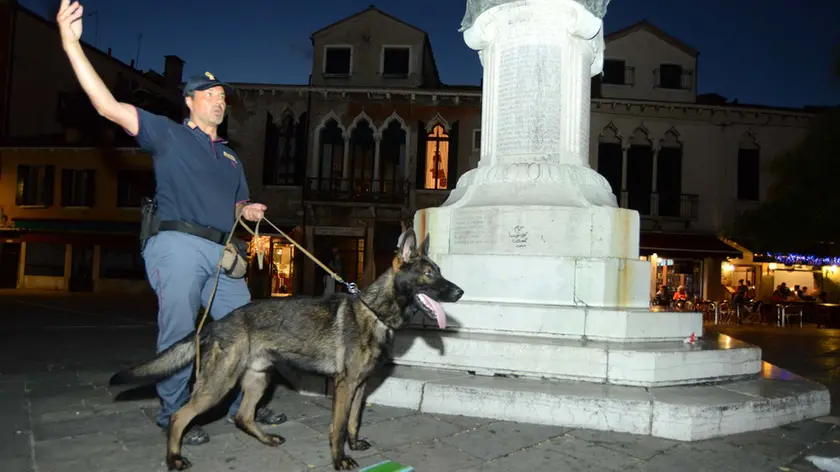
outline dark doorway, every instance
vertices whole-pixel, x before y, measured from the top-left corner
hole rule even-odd
[[[21,250],[21,243],[6,243],[0,242],[0,288],[7,289],[12,289],[17,288],[17,283]]]
[[[92,292],[94,287],[93,280],[93,261],[94,245],[73,245],[72,250],[71,267],[69,285],[69,292]]]
[[[319,259],[325,264],[331,267],[334,256],[332,248],[337,248],[337,255],[340,262],[339,274],[345,281],[360,284],[363,273],[365,239],[351,236],[316,236],[315,245]],[[324,276],[328,274],[318,267],[316,271],[317,276],[315,286],[317,295],[323,293],[325,284]],[[336,287],[341,291],[346,291],[346,287]]]

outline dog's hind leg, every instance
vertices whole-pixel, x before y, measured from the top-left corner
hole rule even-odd
[[[255,411],[258,403],[264,393],[269,382],[268,376],[267,372],[248,369],[242,377],[241,387],[243,392],[243,399],[235,417],[235,422],[238,427],[247,433],[253,436],[264,444],[271,446],[278,446],[284,443],[285,439],[281,436],[272,434],[265,433],[255,422]]]
[[[354,382],[349,382],[348,379],[354,379],[357,377],[345,374],[341,376],[337,376],[335,380],[335,389],[333,401],[332,419],[331,423],[329,436],[333,466],[335,470],[348,470],[358,467],[358,463],[353,459],[345,454],[344,445],[347,440],[347,434],[348,418],[356,389],[359,385]]]
[[[216,404],[235,386],[239,376],[238,357],[232,353],[223,354],[220,347],[216,343],[202,360],[202,367],[200,371],[200,377],[196,380],[190,401],[173,415],[170,420],[166,461],[169,470],[184,470],[190,467],[191,463],[181,455],[181,449],[182,435],[192,420],[198,415],[208,410]]]
[[[363,409],[366,385],[364,382],[355,390],[353,397],[349,415],[348,424],[347,428],[348,432],[347,440],[349,448],[354,451],[363,451],[369,449],[371,446],[369,442],[358,437]]]

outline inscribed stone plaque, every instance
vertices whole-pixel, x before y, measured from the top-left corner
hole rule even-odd
[[[495,228],[496,215],[493,213],[488,213],[484,211],[461,211],[453,214],[451,222],[451,232],[452,238],[451,249],[461,249],[468,248],[472,249],[487,248],[495,243],[496,227]]]
[[[555,44],[538,44],[535,39],[529,37],[529,42],[507,44],[500,48],[498,67],[499,74],[496,101],[496,151],[499,156],[539,153],[544,156],[559,153],[560,147],[562,114],[561,75],[562,47]]]

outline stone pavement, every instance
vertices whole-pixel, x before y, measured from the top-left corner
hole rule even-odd
[[[163,471],[164,433],[152,421],[157,404],[152,389],[109,388],[106,380],[121,367],[154,354],[154,304],[116,299],[0,296],[0,400],[0,472],[32,471],[36,472]],[[388,458],[414,466],[418,471],[647,471],[818,471],[804,457],[808,455],[840,456],[840,428],[835,418],[803,422],[781,428],[692,443],[683,443],[644,436],[504,422],[478,418],[421,414],[415,411],[375,406],[365,409],[361,434],[374,445],[368,452],[351,454],[363,466]],[[212,418],[206,428],[212,436],[210,444],[185,448],[185,455],[192,460],[194,471],[329,471],[329,399],[299,395],[280,386],[273,396],[271,406],[288,414],[289,422],[268,429],[288,439],[280,448],[266,448],[225,421]]]

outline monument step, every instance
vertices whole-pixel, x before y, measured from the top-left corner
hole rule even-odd
[[[692,312],[666,311],[648,308],[615,308],[525,303],[472,301],[462,301],[452,304],[444,304],[448,317],[448,327],[464,332],[532,336],[618,342],[681,341],[693,334],[701,335],[703,327],[702,313]],[[420,313],[412,325],[421,329],[427,327],[437,329],[437,323]]]
[[[580,382],[490,377],[452,371],[400,366],[390,367],[368,384],[368,402],[385,406],[408,408],[426,413],[486,417],[500,420],[639,434],[683,441],[695,441],[745,432],[772,428],[830,414],[830,395],[826,387],[764,362],[759,373],[748,379],[712,384],[678,387],[643,388]],[[323,377],[303,375],[296,386],[303,395],[332,396],[332,382]]]
[[[394,364],[428,368],[437,368],[477,373],[481,375],[512,374],[520,377],[576,380],[599,383],[648,387],[687,385],[737,378],[758,373],[761,368],[761,349],[724,335],[700,338],[693,344],[682,342],[617,343],[498,334],[490,334],[417,329],[406,329],[397,334],[392,355]]]

